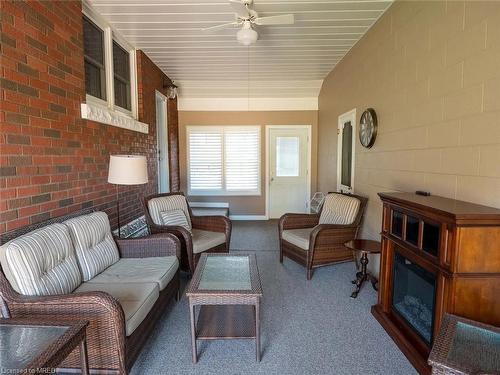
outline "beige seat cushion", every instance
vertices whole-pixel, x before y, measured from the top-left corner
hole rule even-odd
[[[336,193],[331,193],[326,196],[321,213],[319,221],[319,224],[334,224],[347,225],[353,223],[358,213],[361,202],[357,198],[347,195]]]
[[[305,228],[286,230],[282,231],[282,239],[304,250],[308,250],[309,246],[310,234],[315,227],[310,228]]]
[[[180,265],[176,256],[168,256],[166,257],[132,258],[123,258],[92,279],[87,282],[92,283],[149,283],[153,282],[157,284],[160,290],[163,290],[173,278]]]
[[[82,280],[73,244],[67,227],[62,224],[52,224],[19,237],[7,243],[0,247],[0,263],[7,279],[15,291],[24,295],[35,295],[40,296],[45,295],[66,294],[70,293],[80,285]]]
[[[75,248],[82,275],[84,281],[88,281],[119,260],[119,254],[117,246],[113,239],[107,214],[103,212],[96,212],[91,214],[79,216],[63,222],[69,229]]]
[[[159,296],[159,291],[157,283],[104,283],[86,282],[76,289],[74,293],[100,291],[108,293],[118,301],[122,307],[125,315],[126,325],[126,335],[130,336],[141,323],[152,308]]]
[[[225,243],[226,239],[225,233],[218,232],[204,231],[206,230],[192,229],[193,252],[195,254],[203,252],[211,248]]]

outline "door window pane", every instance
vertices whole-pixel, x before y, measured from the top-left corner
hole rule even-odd
[[[299,160],[300,152],[299,147],[300,143],[299,141],[299,137],[276,137],[276,176],[281,177],[295,177],[299,176],[300,158]]]
[[[115,104],[120,107],[131,111],[130,76],[129,53],[113,40],[113,61],[114,83]]]
[[[341,184],[348,187],[352,187],[351,180],[352,154],[352,126],[350,121],[344,124],[342,135],[342,145],[341,168]]]
[[[104,32],[92,22],[87,17],[83,16],[84,55],[85,67],[85,83],[86,93],[106,101],[105,77],[104,56]]]

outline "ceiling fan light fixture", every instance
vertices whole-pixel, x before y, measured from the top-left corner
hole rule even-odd
[[[239,43],[248,46],[255,43],[257,41],[258,37],[258,33],[254,30],[253,30],[249,24],[248,27],[244,27],[247,25],[243,25],[245,26],[237,32],[237,39]]]

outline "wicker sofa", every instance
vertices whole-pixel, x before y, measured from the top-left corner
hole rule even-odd
[[[126,374],[129,370],[167,305],[179,292],[179,270],[180,242],[175,236],[168,234],[158,234],[135,239],[117,239],[112,236],[107,215],[101,212],[89,213],[83,215],[74,215],[53,219],[49,222],[28,227],[2,236],[0,251],[0,300],[3,299],[1,314],[16,318],[48,317],[54,321],[79,320],[89,320],[87,335],[89,363],[92,373],[105,373]],[[75,372],[80,366],[79,351],[73,351],[61,365],[63,372]]]

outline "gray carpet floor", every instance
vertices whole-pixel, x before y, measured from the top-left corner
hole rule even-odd
[[[260,363],[255,362],[255,345],[253,340],[198,341],[198,364],[192,364],[188,307],[186,296],[170,305],[132,369],[131,375],[148,374],[271,374],[312,374],[417,374],[413,368],[369,311],[376,302],[376,293],[368,283],[355,300],[349,298],[352,288],[351,280],[355,272],[353,263],[346,263],[317,269],[311,281],[306,281],[304,268],[287,259],[280,265],[279,259],[276,221],[262,222],[234,222],[231,246],[232,252],[255,250],[264,293],[262,304],[262,358]],[[183,279],[183,289],[188,280]]]

